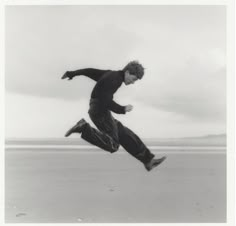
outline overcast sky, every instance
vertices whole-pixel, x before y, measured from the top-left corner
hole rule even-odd
[[[113,115],[142,137],[181,137],[225,133],[226,127],[226,8],[222,6],[6,6],[6,15],[6,137],[63,137],[65,132],[82,117],[90,121],[87,113],[89,97],[95,82],[85,77],[78,77],[70,81],[60,80],[65,71],[89,67],[104,69],[121,69],[131,60],[139,60],[146,68],[144,78],[131,86],[122,86],[113,98],[121,105],[132,104],[134,107],[133,111],[124,115]]]

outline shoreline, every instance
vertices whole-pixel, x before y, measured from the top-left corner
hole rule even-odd
[[[9,145],[11,146],[6,146],[5,149],[6,153],[13,152],[30,152],[35,153],[48,152],[63,153],[68,152],[82,154],[110,154],[110,153],[99,148],[94,146],[90,146],[78,145],[80,146],[74,145],[19,145]],[[157,154],[219,154],[226,155],[227,153],[227,148],[225,147],[195,147],[177,146],[173,147],[173,146],[168,147],[166,146],[151,146],[147,148],[149,148],[152,153]],[[121,147],[115,154],[126,154],[127,152]]]

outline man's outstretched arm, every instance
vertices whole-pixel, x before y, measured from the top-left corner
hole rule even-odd
[[[69,71],[65,72],[66,73],[62,76],[62,80],[63,79],[69,78],[67,79],[70,80],[74,77],[76,76],[83,75],[90,78],[95,81],[98,81],[102,76],[104,74],[107,72],[108,72],[108,70],[104,70],[89,68],[85,68],[87,69],[81,69],[73,71]]]

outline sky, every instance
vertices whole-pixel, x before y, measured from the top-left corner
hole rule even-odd
[[[133,85],[127,86],[123,85],[114,96],[114,100],[121,105],[133,104],[133,111],[124,115],[112,114],[119,120],[143,138],[159,138],[199,136],[226,133],[226,6],[170,6],[134,6],[94,6],[53,6],[7,6],[5,12],[5,52],[5,134],[7,138],[36,138],[63,137],[66,131],[82,117],[91,123],[87,113],[89,98],[95,82],[83,76],[67,81],[60,79],[65,71],[89,67],[101,69],[121,70],[130,60],[138,60],[145,68],[144,78]],[[74,133],[73,137],[79,136]]]

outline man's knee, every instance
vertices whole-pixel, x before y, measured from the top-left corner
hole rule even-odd
[[[120,134],[121,136],[124,130],[124,126],[120,121],[116,120],[118,131],[118,135],[120,138]]]
[[[117,151],[118,151],[120,144],[118,143],[113,143],[109,151],[111,152],[109,153],[113,153]]]

